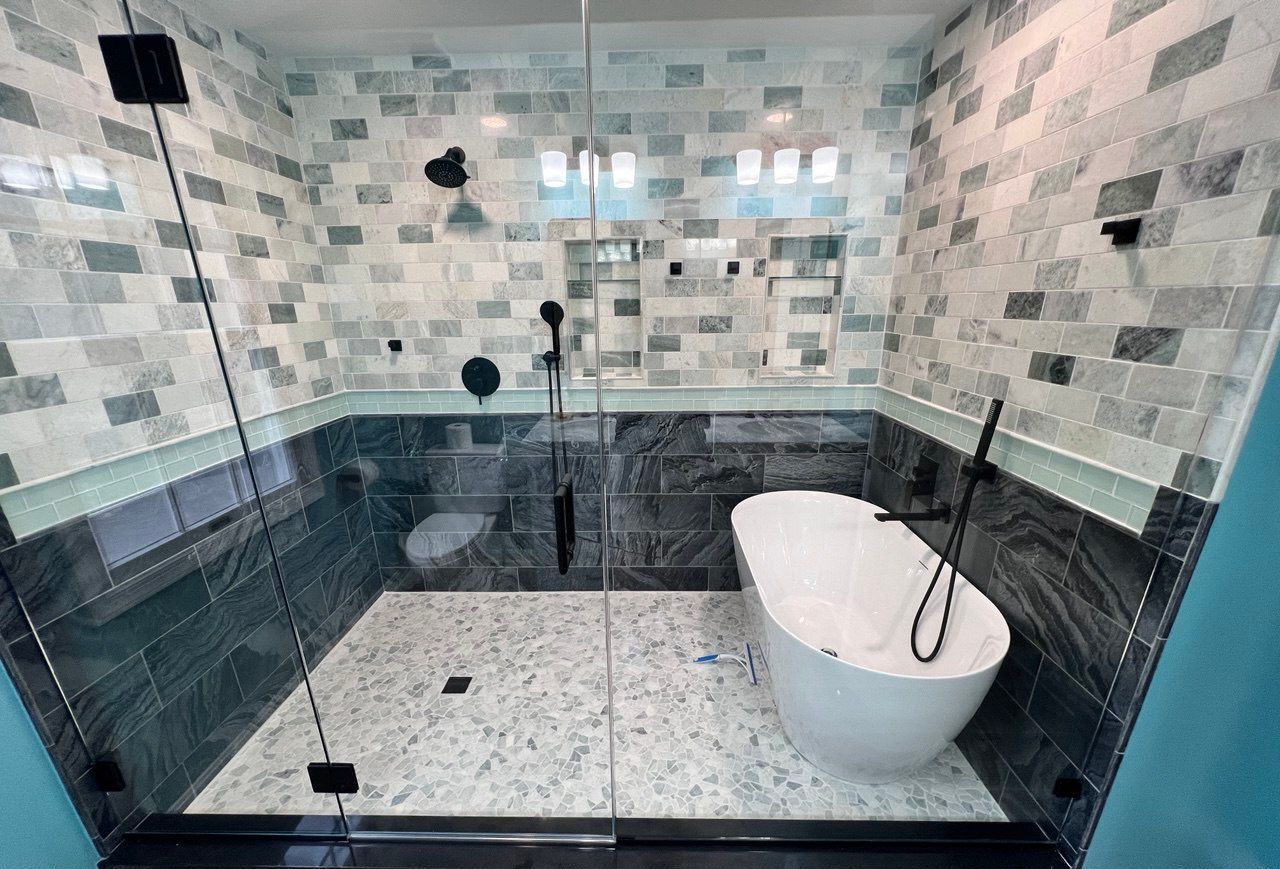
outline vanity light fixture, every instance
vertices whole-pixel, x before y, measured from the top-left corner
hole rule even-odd
[[[624,189],[634,187],[636,170],[636,156],[634,152],[623,151],[613,154],[611,158],[612,162],[613,182],[614,187]]]
[[[812,179],[814,183],[819,184],[831,183],[836,178],[839,153],[838,147],[831,146],[817,148],[812,154]]]
[[[563,187],[566,183],[567,175],[567,156],[563,151],[545,151],[541,155],[541,161],[542,179],[545,186],[551,188]]]
[[[586,150],[579,151],[579,176],[582,183],[589,186],[594,187],[599,174],[599,156],[592,154]]]
[[[760,149],[745,149],[736,153],[736,172],[738,184],[746,186],[756,185],[759,181],[762,161],[762,153]]]
[[[795,148],[788,148],[775,151],[773,164],[774,176],[774,183],[782,185],[795,183],[798,177],[801,152]]]

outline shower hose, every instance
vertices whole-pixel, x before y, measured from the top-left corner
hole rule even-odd
[[[922,663],[929,663],[937,657],[945,639],[951,611],[960,555],[962,551],[966,527],[974,493],[979,482],[996,478],[996,466],[986,460],[987,454],[1003,404],[1003,400],[993,399],[990,403],[986,419],[972,463],[961,470],[969,479],[957,513],[955,522],[941,555],[937,569],[921,601],[912,624],[911,647],[914,656]],[[943,572],[948,566],[948,557],[951,556],[951,569],[941,623],[936,641],[931,651],[926,655],[922,655],[917,644],[917,635],[925,609]]]

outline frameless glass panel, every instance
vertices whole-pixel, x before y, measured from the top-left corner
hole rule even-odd
[[[307,3],[292,7],[237,1],[201,12],[199,33],[219,60],[194,82],[206,95],[186,117],[168,113],[165,123],[227,352],[233,387],[255,447],[254,468],[279,528],[276,545],[332,758],[355,766],[360,791],[340,798],[355,831],[610,833],[611,825],[603,591],[600,548],[600,456],[594,388],[573,370],[582,317],[571,305],[570,252],[590,239],[589,196],[576,167],[587,133],[581,4],[567,0],[530,10],[508,4]],[[299,694],[246,740],[234,764],[206,785],[201,798],[215,804],[257,803],[279,769],[318,760]],[[302,5],[314,27],[293,27]]]
[[[744,500],[762,493],[800,489],[861,497],[892,276],[920,67],[928,36],[928,15],[870,16],[824,3],[661,6],[595,0],[591,5],[594,148],[602,167],[595,199],[599,239],[635,238],[641,248],[637,304],[641,364],[622,377],[601,363],[608,468],[609,572],[618,831],[707,834],[701,820],[1003,819],[995,800],[953,744],[919,770],[883,784],[854,783],[796,745],[797,730],[823,731],[831,723],[784,721],[777,660],[763,660],[768,633],[752,584],[741,575],[730,515]],[[817,571],[794,565],[782,574],[804,586],[787,604],[797,619],[839,628],[831,601],[802,616],[823,591]],[[829,657],[814,647],[811,672],[791,674],[791,689],[818,689]],[[783,826],[719,827],[720,834],[788,834]],[[602,292],[599,307],[601,341],[614,314]],[[792,543],[759,541],[775,554]]]
[[[312,793],[304,770],[278,768],[276,778],[235,807],[202,796],[251,733],[281,707],[302,677],[301,661],[237,429],[151,108],[112,101],[96,36],[130,29],[114,5],[74,11],[56,0],[41,1],[6,13],[0,132],[0,222],[3,226],[0,302],[0,589],[4,597],[4,657],[87,824],[103,841],[174,812],[335,813],[335,799]],[[227,77],[231,67],[192,40],[202,25],[167,4],[146,4],[178,39],[195,102],[164,112],[208,113],[210,96],[196,85],[216,66]],[[311,744],[319,743],[314,716],[306,705],[297,711]]]

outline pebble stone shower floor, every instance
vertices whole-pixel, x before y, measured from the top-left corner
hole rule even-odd
[[[473,816],[609,816],[611,812],[604,611],[601,592],[501,593],[384,593],[311,676],[332,758],[356,764],[361,793],[342,797],[347,813]],[[738,649],[749,632],[741,592],[614,592],[610,594],[615,670],[615,771],[619,817],[971,820],[1005,820],[995,801],[954,745],[913,776],[887,785],[860,785],[834,778],[806,762],[785,740],[765,675],[755,687],[734,663],[693,664],[695,654]],[[299,686],[196,797],[187,813],[334,813],[333,798],[311,793],[305,767],[322,756],[304,686]],[[473,677],[465,694],[440,693],[451,675]]]

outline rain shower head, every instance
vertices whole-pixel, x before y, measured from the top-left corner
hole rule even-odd
[[[425,173],[428,180],[439,186],[451,189],[461,187],[469,178],[463,166],[466,158],[465,153],[461,148],[455,146],[450,148],[440,157],[430,160],[425,167]]]

